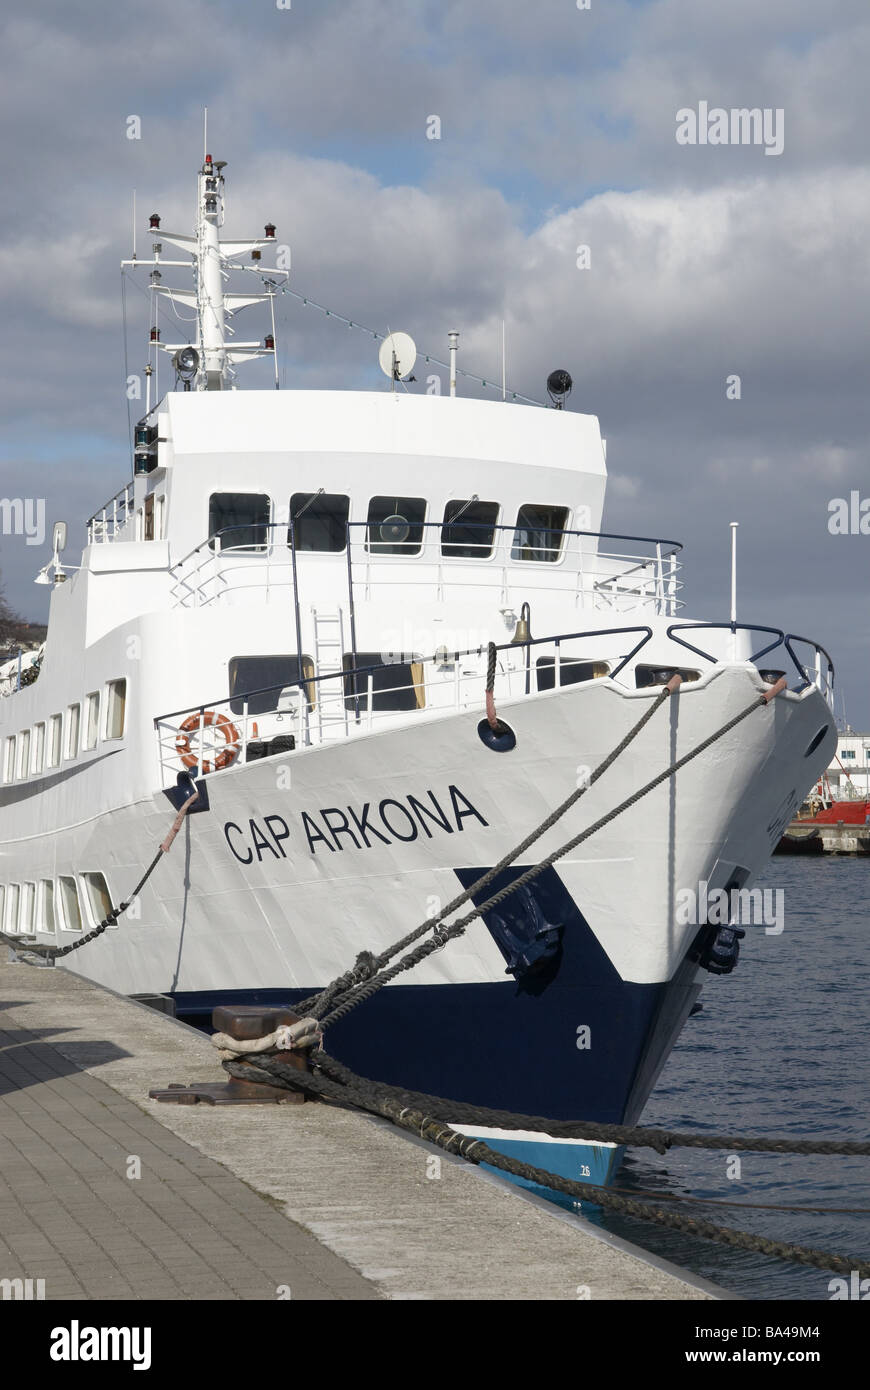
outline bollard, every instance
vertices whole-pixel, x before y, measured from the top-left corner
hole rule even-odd
[[[246,1104],[300,1104],[306,1100],[306,1095],[256,1080],[248,1080],[232,1077],[222,1083],[196,1083],[189,1085],[170,1083],[166,1088],[149,1090],[149,1098],[164,1102],[191,1105],[202,1103],[213,1105]],[[267,1036],[279,1026],[297,1023],[299,1016],[287,1008],[241,1005],[220,1005],[213,1010],[212,1024],[215,1031],[223,1033],[237,1041],[247,1041]],[[289,1067],[302,1071],[309,1070],[307,1053],[284,1052],[280,1058]],[[237,1058],[240,1064],[256,1068],[256,1053],[249,1057]]]

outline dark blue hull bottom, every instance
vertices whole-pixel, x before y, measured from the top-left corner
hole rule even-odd
[[[550,868],[483,918],[512,971],[502,982],[446,985],[392,984],[328,1029],[327,1046],[335,1056],[365,1076],[460,1101],[552,1119],[609,1122],[635,1121],[699,991],[695,967],[686,962],[671,981],[655,984],[630,983],[620,977],[554,868]],[[180,993],[175,996],[179,1015],[207,1015],[215,1003],[295,1004],[317,990],[318,981],[309,989],[226,990],[212,997]],[[488,891],[494,892],[524,871],[516,865],[498,877]],[[469,886],[484,870],[458,870],[459,881]]]
[[[327,1050],[362,1075],[439,1096],[517,1113],[563,1120],[584,1119],[619,1123],[626,1117],[636,1081],[656,1037],[655,1023],[671,986],[622,985],[608,989],[554,984],[539,997],[520,994],[514,982],[487,984],[388,987],[327,1030]],[[310,990],[223,991],[213,996],[176,994],[177,1013],[192,1022],[206,1023],[215,1004],[247,1003],[291,1006],[312,994]]]

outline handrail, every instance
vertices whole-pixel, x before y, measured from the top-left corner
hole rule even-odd
[[[126,524],[133,510],[133,482],[128,482],[123,486],[88,518],[85,524],[89,542],[92,540],[91,527],[105,528],[111,519],[115,532],[119,526],[118,514],[119,505],[124,514],[122,524]],[[106,514],[112,509],[111,518]]]
[[[829,690],[833,690],[835,675],[834,663],[826,649],[817,641],[778,629],[761,625],[722,621],[715,622],[677,623],[669,625],[666,635],[672,640],[710,661],[719,660],[714,655],[677,636],[676,631],[704,629],[729,631],[734,633],[738,631],[761,632],[775,635],[775,640],[751,655],[748,659],[753,664],[780,646],[784,646],[798,673],[809,684],[818,683],[821,689],[821,681],[813,682],[806,669],[791,646],[791,642],[803,642],[825,657],[829,676],[827,683]]]
[[[826,658],[832,686],[835,676],[835,670],[833,662],[827,650],[813,639],[806,638],[789,632],[784,638],[784,644],[793,661],[808,682],[812,683],[804,667],[792,649],[791,642],[803,642],[812,647]]]
[[[214,548],[210,543],[234,532],[271,531],[281,530],[287,533],[284,543],[289,549],[300,550],[291,541],[292,524],[289,520],[284,522],[267,522],[243,523],[221,528],[205,538],[170,567],[173,571],[207,547],[215,555],[223,553],[223,547]],[[538,533],[564,536],[590,537],[599,540],[623,540],[658,546],[673,547],[666,558],[683,550],[682,543],[669,539],[566,528],[533,527]],[[517,523],[478,523],[461,521],[461,526],[466,529],[506,532],[514,532],[524,529]],[[456,521],[412,522],[414,528],[443,530],[458,525]],[[367,521],[345,522],[346,532],[358,528],[369,528],[374,524]],[[265,549],[267,542],[256,542],[251,544],[255,554]],[[373,541],[375,546],[406,544],[401,542]],[[604,558],[619,558],[605,553]],[[449,545],[458,545],[462,543],[447,541]],[[651,556],[650,560],[657,560],[658,556]],[[312,553],[302,549],[301,554]],[[378,556],[387,560],[390,556]],[[444,559],[454,558],[447,554]]]
[[[784,639],[784,633],[781,629],[751,624],[723,622],[674,623],[667,628],[667,636],[696,654],[713,661],[718,660],[715,656],[674,635],[675,630],[710,629],[727,630],[733,632],[740,630],[765,632],[776,636],[776,640],[752,655],[748,660],[755,662],[781,644]]]
[[[187,706],[155,717],[155,723],[193,712],[201,712],[230,701],[247,701],[258,695],[297,687],[305,694],[305,689],[322,681],[341,679],[391,669],[401,663],[384,662],[362,666],[353,666],[341,671],[304,676],[295,681],[289,680],[250,690],[233,692],[230,696],[222,695],[216,699],[203,701],[199,706]],[[653,636],[652,629],[647,625],[631,625],[531,639],[527,641],[497,644],[497,651],[519,652],[526,648],[547,644],[559,646],[562,642],[613,635],[638,632],[646,634],[610,673],[611,678],[618,674]],[[448,652],[447,656],[457,660],[469,656],[484,656],[488,648],[479,647]],[[442,661],[444,656],[442,652],[423,657],[413,656],[420,664]]]

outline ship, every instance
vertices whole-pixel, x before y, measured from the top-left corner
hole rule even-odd
[[[755,880],[834,749],[833,664],[821,644],[774,626],[690,617],[680,543],[602,531],[607,449],[597,417],[568,408],[569,373],[549,373],[547,402],[458,390],[457,330],[449,334],[449,377],[413,381],[417,350],[406,334],[382,335],[383,389],[288,389],[279,380],[274,308],[290,277],[276,265],[276,226],[244,241],[223,237],[227,166],[206,153],[197,173],[193,231],[169,234],[150,216],[151,256],[125,261],[124,275],[149,274],[145,382],[126,481],[88,520],[80,561],[72,565],[63,521],[39,580],[51,587],[48,635],[37,660],[7,664],[0,702],[0,916],[4,939],[18,949],[77,945],[58,965],[128,996],[171,998],[180,1017],[206,1024],[215,1004],[295,1004],[431,918],[466,889],[479,904],[627,801],[631,805],[326,1032],[330,1052],[363,1075],[475,1106],[559,1120],[635,1124],[709,976],[734,969],[741,932],[676,910],[686,891],[742,890]],[[472,1132],[563,1175],[606,1183],[620,1158],[617,1145],[479,1125]],[[583,784],[585,794],[481,895],[474,886]],[[198,791],[175,844],[123,915],[110,915],[128,897],[193,787]],[[246,364],[271,355],[276,369],[268,389],[243,388]],[[243,341],[234,328],[242,309],[268,316],[268,332]],[[673,692],[599,778],[594,775],[667,688]],[[163,341],[160,315],[171,308],[179,341]],[[634,801],[641,789],[691,753],[693,758]]]
[[[838,756],[836,760],[845,780],[844,795],[836,791],[826,770],[814,785],[785,831],[775,851],[779,854],[818,855],[826,853],[867,853],[870,846],[870,800],[860,794]]]

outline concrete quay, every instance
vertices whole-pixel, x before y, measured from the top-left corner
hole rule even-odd
[[[358,1300],[702,1300],[730,1295],[464,1162],[440,1153],[380,1120],[321,1104],[222,1107],[168,1105],[147,1099],[150,1087],[226,1079],[207,1036],[169,1017],[55,967],[30,966],[4,948],[0,969],[0,1280],[42,1280],[46,1300]]]

